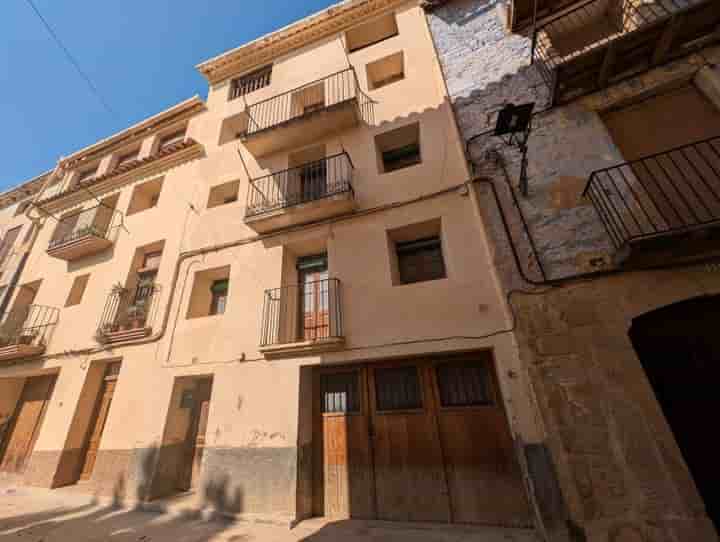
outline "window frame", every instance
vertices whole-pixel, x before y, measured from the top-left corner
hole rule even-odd
[[[217,316],[225,314],[227,307],[227,303],[229,296],[229,278],[223,279],[216,279],[212,281],[210,288],[211,294],[210,307],[208,316]],[[224,289],[224,293],[219,293],[214,290],[219,283],[225,283]],[[222,308],[222,310],[218,309]]]
[[[231,80],[229,87],[229,101],[245,96],[262,89],[268,87],[272,84],[272,80],[273,64],[269,64],[245,74]],[[260,86],[247,85],[247,83],[255,82],[260,81]]]
[[[398,285],[414,284],[439,280],[447,279],[447,267],[445,261],[442,238],[440,234],[429,237],[425,237],[408,241],[394,241],[395,256],[397,261]],[[407,276],[407,271],[404,272],[403,257],[415,255],[423,251],[427,251],[429,246],[436,247],[439,254],[441,269],[441,275],[412,280],[406,280]]]
[[[89,273],[81,275],[78,275],[74,277],[63,308],[68,308],[80,305],[81,304],[89,282],[90,277]],[[72,302],[73,295],[76,291],[76,284],[83,279],[83,283],[77,287],[79,291],[78,298],[77,302]]]

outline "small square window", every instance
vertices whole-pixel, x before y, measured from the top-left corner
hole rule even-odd
[[[236,202],[238,200],[239,186],[239,181],[236,180],[218,185],[212,187],[209,192],[207,207],[208,209],[222,205]]]
[[[454,407],[488,405],[493,404],[491,392],[491,380],[487,364],[482,362],[473,363],[469,362],[451,362],[438,365],[436,371],[441,407]]]
[[[65,305],[65,307],[68,307],[80,304],[86,288],[90,275],[88,274],[75,277],[68,295]]]
[[[215,315],[224,314],[226,306],[228,294],[229,283],[229,279],[221,279],[213,282],[211,286],[211,298],[210,315]]]
[[[377,411],[412,410],[419,409],[423,407],[418,370],[414,365],[405,367],[398,367],[374,369],[374,374]]]
[[[186,130],[185,126],[183,128],[167,135],[161,138],[158,149],[163,150],[170,148],[172,146],[182,142],[185,140]]]
[[[355,371],[332,374],[323,374],[321,377],[321,408],[323,413],[356,413],[360,411],[360,399],[358,381],[358,373]]]
[[[121,155],[120,156],[117,161],[115,167],[120,167],[125,166],[131,163],[136,161],[139,156],[140,150],[139,148]]]
[[[163,179],[159,178],[135,186],[133,190],[127,213],[128,216],[157,206],[162,189]]]
[[[401,80],[404,78],[404,53],[401,51],[368,64],[366,68],[369,90],[375,90]]]
[[[96,176],[98,168],[96,165],[94,168],[90,168],[86,170],[79,172],[76,179],[76,183],[86,183],[92,181],[95,176]]]
[[[396,243],[400,282],[404,284],[441,279],[446,277],[444,263],[439,236],[413,241]]]
[[[270,85],[272,72],[272,66],[267,66],[260,69],[233,80],[230,86],[230,100],[243,96]]]
[[[378,154],[379,167],[380,173],[387,173],[415,165],[421,162],[419,123],[415,123],[375,136],[375,143]]]
[[[347,50],[351,53],[398,35],[399,34],[396,18],[394,13],[390,13],[363,24],[353,27],[345,33]]]

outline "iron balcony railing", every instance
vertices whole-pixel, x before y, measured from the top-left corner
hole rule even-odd
[[[720,223],[720,135],[633,161],[593,172],[583,193],[592,203],[615,246],[619,248],[630,242]]]
[[[248,125],[246,136],[251,136],[259,132],[280,126],[295,120],[309,116],[316,112],[331,109],[353,101],[357,102],[359,114],[363,121],[370,124],[374,121],[374,103],[360,88],[356,74],[352,67],[267,99],[248,106],[247,111],[248,117]]]
[[[344,152],[320,160],[251,180],[247,196],[246,217],[250,217],[275,210],[289,207],[325,198],[342,193],[353,192],[352,184],[353,164],[348,154]]]
[[[305,341],[313,341],[343,337],[343,324],[341,294],[341,284],[339,280],[331,278],[307,282],[303,284],[287,286],[266,290],[264,299],[261,334],[261,346],[279,345]]]
[[[706,0],[590,0],[569,11],[561,14],[538,26],[533,34],[532,53],[532,61],[537,67],[546,83],[552,90],[555,86],[554,70],[563,64],[592,50],[606,45],[627,34],[667,19],[675,13]]]
[[[17,345],[40,346],[46,346],[59,319],[59,309],[52,307],[33,304],[14,308],[0,315],[0,348]]]
[[[61,218],[58,223],[49,244],[49,249],[53,249],[72,242],[86,236],[93,236],[101,238],[107,238],[110,226],[114,215],[117,211],[109,207],[103,205],[99,205]]]
[[[103,337],[115,332],[152,328],[159,309],[160,291],[160,286],[153,282],[141,281],[136,287],[128,288],[114,287],[107,299],[98,326],[98,336]]]

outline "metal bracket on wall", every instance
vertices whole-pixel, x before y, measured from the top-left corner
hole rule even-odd
[[[532,119],[535,102],[518,105],[512,104],[508,104],[499,111],[493,135],[497,137],[507,146],[517,148],[521,153],[521,162],[519,184],[520,191],[523,197],[528,197],[528,160],[527,156],[528,150],[528,143],[532,128]]]

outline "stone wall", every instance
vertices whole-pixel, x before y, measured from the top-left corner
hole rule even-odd
[[[691,55],[564,106],[548,109],[548,90],[530,62],[530,39],[505,32],[502,0],[457,0],[435,3],[426,11],[457,119],[476,176],[475,195],[489,235],[493,259],[517,317],[516,336],[525,368],[530,376],[547,433],[545,443],[552,453],[571,526],[568,533],[577,540],[606,541],[652,541],[717,540],[716,534],[627,334],[633,317],[693,297],[720,292],[720,273],[701,265],[683,269],[614,274],[589,280],[556,283],[550,288],[545,281],[598,271],[613,271],[612,245],[593,208],[581,196],[591,171],[623,162],[599,114],[626,101],[647,96],[683,81],[690,81],[707,61],[720,58],[719,50],[705,50],[702,55]],[[518,189],[520,154],[487,133],[494,127],[497,112],[504,104],[535,102],[537,111],[529,144],[529,196],[523,197]],[[520,269],[515,261],[512,246],[516,248]]]

